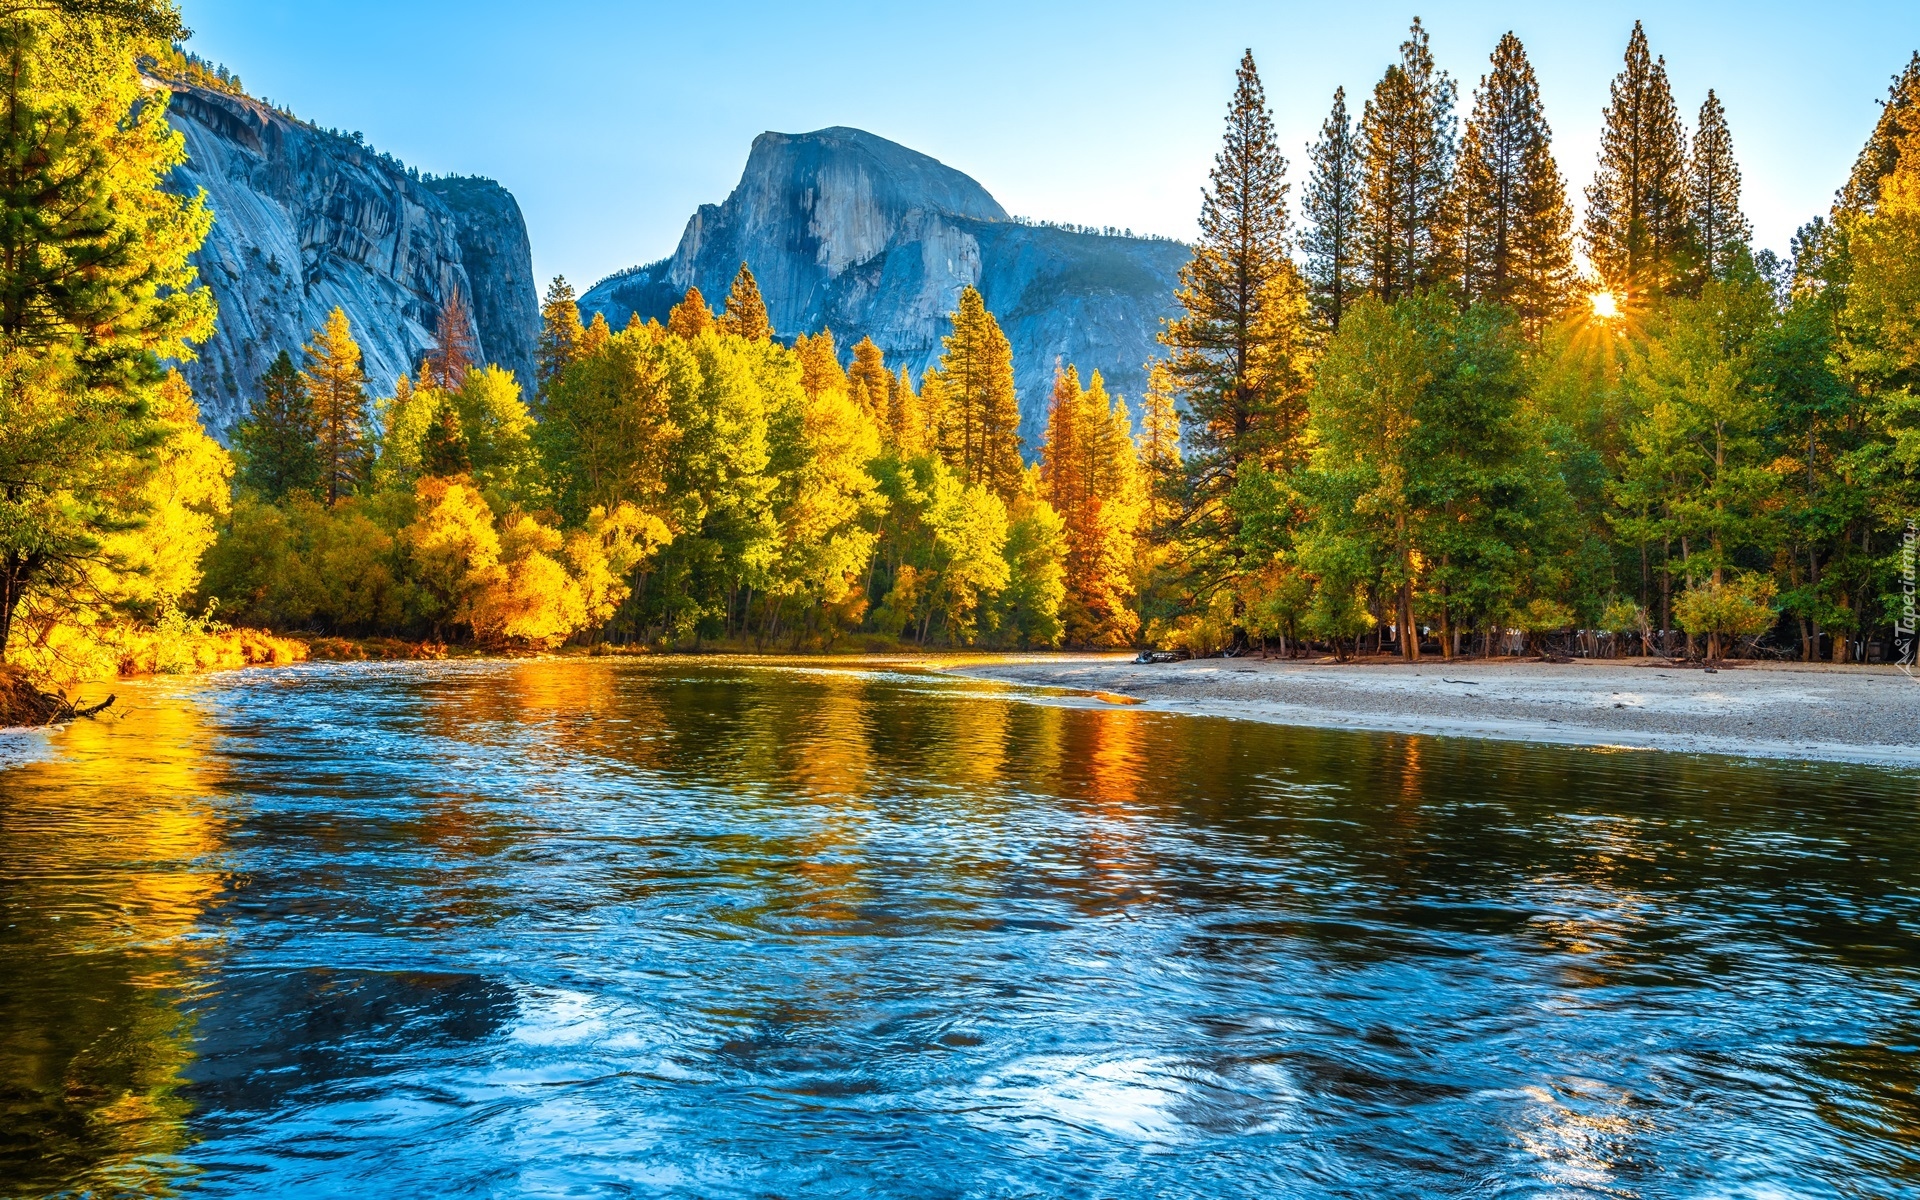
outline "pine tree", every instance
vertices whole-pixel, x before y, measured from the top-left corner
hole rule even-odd
[[[1663,59],[1652,59],[1642,26],[1636,22],[1625,57],[1625,66],[1612,84],[1597,172],[1587,191],[1587,210],[1583,234],[1587,252],[1604,285],[1617,296],[1634,297],[1667,291],[1674,283],[1688,253],[1687,222],[1686,139],[1668,83]]]
[[[853,361],[847,372],[850,397],[864,410],[882,432],[884,439],[893,445],[898,443],[891,416],[890,398],[895,379],[884,364],[883,352],[869,337],[864,337],[853,347]]]
[[[1148,529],[1158,537],[1172,528],[1181,516],[1179,489],[1183,474],[1179,438],[1179,416],[1174,403],[1173,381],[1165,363],[1155,362],[1149,369],[1148,384],[1143,400],[1141,422],[1136,441],[1138,457],[1145,477],[1143,481],[1147,507],[1145,518]]]
[[[1532,337],[1569,308],[1577,281],[1570,238],[1572,214],[1551,148],[1551,134],[1542,112],[1537,81],[1521,42],[1510,32],[1503,36],[1491,57],[1492,68],[1477,88],[1456,176],[1456,210],[1459,214],[1462,287],[1466,301],[1507,305],[1517,313],[1526,332]]]
[[[830,391],[849,392],[849,380],[838,360],[835,342],[830,330],[824,330],[813,336],[801,334],[796,339],[792,349],[802,368],[803,388],[810,398],[817,398]]]
[[[887,427],[891,430],[894,446],[904,456],[919,454],[930,445],[935,421],[929,415],[929,407],[924,400],[924,390],[917,394],[907,367],[902,367],[892,382],[888,394],[888,416]]]
[[[1124,404],[1111,399],[1097,370],[1086,388],[1081,387],[1077,371],[1071,366],[1057,372],[1049,413],[1047,442],[1042,447],[1041,477],[1046,500],[1063,522],[1066,546],[1063,615],[1067,639],[1081,645],[1122,645],[1131,639],[1139,624],[1131,606],[1134,538],[1142,515],[1136,456]]]
[[[308,364],[302,378],[313,405],[315,433],[321,461],[321,484],[330,505],[356,489],[364,478],[370,455],[366,416],[365,376],[362,367],[360,348],[352,336],[344,309],[335,306],[324,328],[315,332],[312,342],[305,348]]]
[[[247,417],[234,428],[232,440],[242,462],[239,481],[270,501],[278,502],[291,493],[317,493],[321,484],[321,464],[312,403],[301,376],[287,351],[283,350],[261,377]]]
[[[1178,301],[1185,313],[1167,325],[1160,338],[1171,351],[1167,369],[1187,404],[1189,459],[1198,511],[1212,524],[1224,518],[1219,506],[1244,461],[1260,458],[1275,441],[1276,386],[1267,369],[1276,359],[1274,339],[1296,340],[1288,326],[1293,297],[1304,293],[1289,254],[1286,161],[1279,153],[1255,63],[1249,50],[1240,65],[1224,143],[1214,162],[1200,217],[1201,238],[1182,274]],[[1204,536],[1219,536],[1215,527]]]
[[[563,276],[556,276],[549,286],[542,308],[542,329],[536,348],[537,391],[543,398],[552,383],[577,356],[584,331],[574,290]]]
[[[1711,89],[1701,108],[1693,144],[1689,183],[1689,219],[1700,256],[1700,266],[1707,280],[1724,279],[1731,268],[1749,255],[1752,228],[1741,210],[1741,173],[1735,158],[1723,107]]]
[[[670,333],[689,341],[715,325],[715,319],[698,288],[690,286],[682,300],[670,310],[667,327]]]
[[[458,389],[475,357],[471,315],[463,295],[456,289],[449,296],[440,313],[435,332],[436,347],[430,358],[435,379],[441,388]]]
[[[1454,110],[1457,88],[1449,76],[1435,68],[1426,31],[1416,17],[1398,63],[1388,69],[1362,113],[1360,146],[1364,177],[1360,211],[1360,227],[1371,292],[1388,303],[1414,290],[1446,283],[1455,277],[1449,189],[1457,150]]]
[[[463,430],[454,394],[446,391],[431,392],[435,408],[422,440],[420,454],[420,469],[423,475],[447,478],[471,474],[473,466],[467,440]]]
[[[1309,154],[1312,168],[1302,202],[1309,225],[1302,238],[1313,305],[1320,324],[1330,333],[1337,333],[1343,312],[1364,289],[1359,214],[1363,180],[1358,141],[1346,105],[1344,88],[1335,89],[1333,108]]]
[[[1920,52],[1915,52],[1905,69],[1894,78],[1874,131],[1858,157],[1847,182],[1838,195],[1835,207],[1839,215],[1873,212],[1879,204],[1881,181],[1894,172],[1899,162],[1902,139],[1920,129]]]
[[[747,264],[743,262],[732,284],[725,308],[717,323],[721,332],[739,336],[751,341],[765,341],[771,339],[773,331],[769,322],[766,307],[756,281]]]
[[[944,338],[939,374],[942,398],[939,446],[943,456],[967,484],[982,484],[1008,503],[1020,493],[1023,468],[1018,433],[1019,416],[1010,345],[977,289],[967,285],[951,318],[952,333]]]

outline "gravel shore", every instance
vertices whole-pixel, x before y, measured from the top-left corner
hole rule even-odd
[[[954,667],[954,673],[1012,683],[1108,693],[1136,700],[1147,709],[1316,726],[1790,759],[1842,761],[1920,767],[1920,682],[1894,668],[1740,663],[1712,671],[1651,660],[1608,660],[1553,664],[1516,661],[1399,663],[1215,659],[1143,666],[1124,656],[1037,657]]]

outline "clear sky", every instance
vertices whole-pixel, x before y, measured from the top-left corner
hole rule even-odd
[[[564,271],[581,289],[608,272],[670,253],[696,204],[722,200],[737,180],[753,135],[849,124],[898,141],[973,175],[1014,214],[1189,238],[1242,48],[1253,48],[1295,177],[1337,85],[1346,85],[1354,112],[1392,59],[1415,11],[1429,26],[1437,62],[1461,81],[1463,114],[1498,36],[1510,28],[1523,40],[1538,72],[1560,164],[1577,200],[1593,169],[1602,109],[1635,17],[1643,18],[1689,123],[1710,86],[1725,102],[1759,244],[1784,251],[1794,228],[1825,208],[1871,128],[1890,79],[1920,44],[1920,3],[1915,0],[1757,0],[1649,5],[1533,3],[1195,2],[1002,3],[636,3],[479,0],[182,0],[194,50],[239,72],[247,87],[322,125],[363,132],[371,144],[427,171],[491,175],[523,205],[541,278]]]

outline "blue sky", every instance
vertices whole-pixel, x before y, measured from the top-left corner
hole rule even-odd
[[[1887,0],[1663,4],[1449,3],[1008,3],[932,4],[520,3],[437,0],[182,0],[195,50],[238,71],[249,88],[322,125],[362,131],[371,143],[424,170],[491,175],[516,193],[530,226],[538,273],[564,272],[581,288],[608,272],[670,253],[696,204],[722,200],[736,181],[754,134],[850,124],[899,141],[973,175],[1014,214],[1189,237],[1242,48],[1253,48],[1296,177],[1336,85],[1345,84],[1354,109],[1392,59],[1415,11],[1430,28],[1436,57],[1469,94],[1501,32],[1516,31],[1537,69],[1561,167],[1577,197],[1591,175],[1603,106],[1635,16],[1643,18],[1689,121],[1711,86],[1726,104],[1759,242],[1782,250],[1795,227],[1826,207],[1872,125],[1889,79],[1920,45],[1920,3]]]

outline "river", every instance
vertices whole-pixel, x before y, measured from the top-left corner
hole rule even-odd
[[[118,720],[0,738],[0,1195],[398,1196],[947,1197],[1871,1197],[1920,1195],[1920,774],[1302,729],[1161,714],[927,673],[703,660],[571,660],[289,667],[135,685]]]

